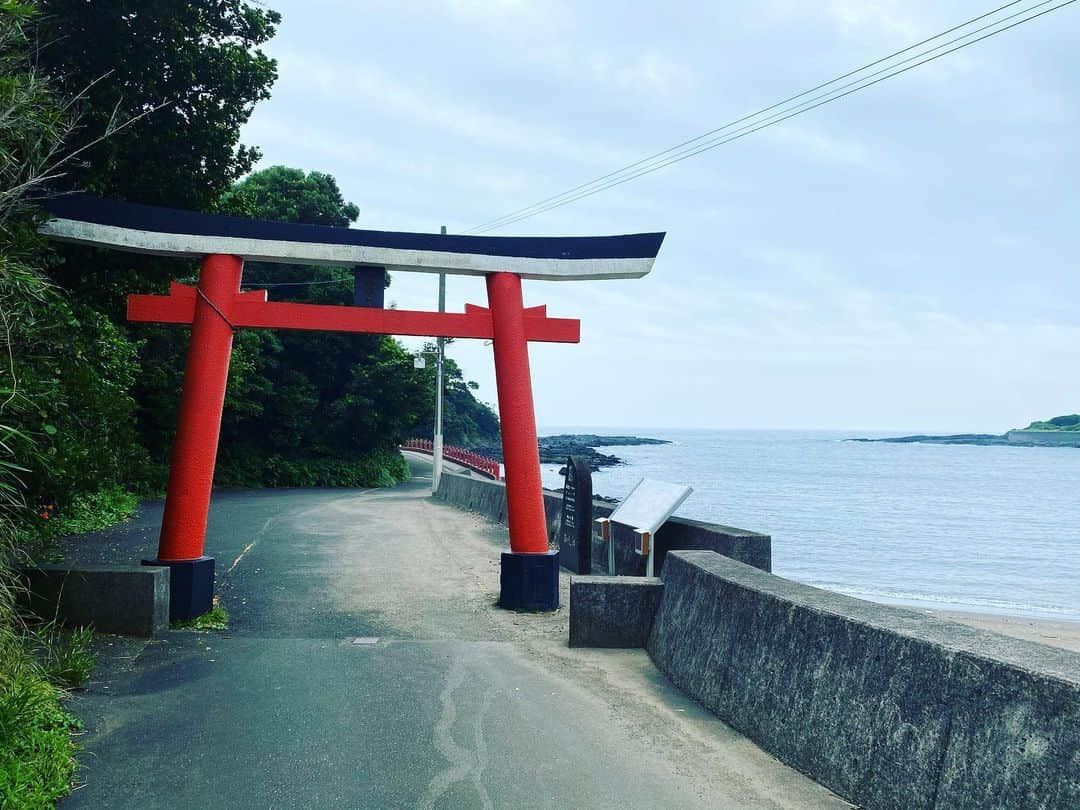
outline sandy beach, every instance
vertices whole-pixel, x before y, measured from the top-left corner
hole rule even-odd
[[[955,611],[926,611],[948,619],[979,628],[993,631],[1036,642],[1080,652],[1080,622],[1041,619]]]

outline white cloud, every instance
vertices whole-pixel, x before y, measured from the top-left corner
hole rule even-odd
[[[318,94],[361,110],[375,110],[427,128],[432,131],[443,131],[477,144],[601,165],[616,165],[633,158],[615,146],[598,143],[579,137],[568,137],[559,132],[528,121],[457,102],[431,89],[401,81],[376,67],[359,62],[337,62],[292,50],[277,53],[280,64],[281,86]]]
[[[807,3],[803,0],[769,0],[752,6],[751,15],[762,22],[780,24],[815,22],[831,28],[846,36],[874,37],[896,42],[919,39],[918,35],[932,27],[927,14],[919,12],[918,4],[901,0],[829,0],[817,3]]]
[[[794,150],[798,155],[832,163],[848,165],[861,168],[884,169],[883,158],[879,155],[872,156],[863,141],[830,134],[824,131],[808,126],[786,122],[762,131],[763,136],[773,142]]]
[[[639,55],[632,61],[605,72],[609,81],[626,91],[667,96],[685,93],[696,84],[696,75],[687,66],[672,59],[656,50],[650,49]]]
[[[262,163],[275,162],[275,154],[303,155],[312,167],[316,161],[330,160],[334,166],[359,167],[381,175],[389,174],[402,184],[400,188],[404,194],[414,195],[415,181],[421,181],[428,190],[433,186],[464,188],[506,195],[522,195],[535,188],[533,176],[519,171],[492,167],[484,163],[466,164],[384,143],[377,143],[365,137],[317,126],[309,122],[298,123],[280,118],[270,113],[258,112],[245,131],[245,139],[262,144],[266,159]]]

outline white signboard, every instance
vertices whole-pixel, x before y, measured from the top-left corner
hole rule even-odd
[[[654,534],[687,498],[693,491],[692,487],[647,479],[642,479],[610,516],[611,521]]]

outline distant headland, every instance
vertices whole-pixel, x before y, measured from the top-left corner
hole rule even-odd
[[[603,436],[592,434],[561,434],[539,437],[538,442],[541,463],[550,464],[564,464],[569,455],[582,456],[593,471],[603,467],[614,466],[624,463],[619,457],[598,452],[595,448],[605,447],[671,444],[668,440],[631,436]],[[502,460],[501,446],[474,446],[474,451]]]
[[[1044,421],[1035,421],[1025,428],[1010,430],[1001,435],[989,434],[918,435],[886,438],[853,438],[848,441],[865,442],[953,444],[976,445],[1003,445],[1028,447],[1043,446],[1080,447],[1080,414],[1060,415]]]

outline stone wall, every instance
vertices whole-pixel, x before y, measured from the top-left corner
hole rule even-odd
[[[674,516],[657,532],[654,539],[656,572],[661,573],[668,552],[675,549],[697,549],[714,551],[765,571],[771,571],[771,538],[766,535]],[[506,523],[506,499],[505,484],[466,475],[444,472],[441,477],[439,489],[435,497],[461,508],[480,513],[497,522]],[[646,559],[634,553],[634,539],[632,527],[615,526],[616,572],[621,575],[644,576]],[[557,545],[561,520],[562,493],[545,491],[544,496],[548,533],[553,547]],[[608,555],[606,546],[594,537],[592,553],[593,572],[607,574]],[[610,503],[594,501],[593,518],[607,517],[615,507]]]
[[[1080,654],[982,631],[913,611],[878,605],[785,580],[715,553],[673,550],[665,563],[663,593],[647,646],[658,667],[681,689],[774,755],[849,800],[867,808],[1080,808]]]

